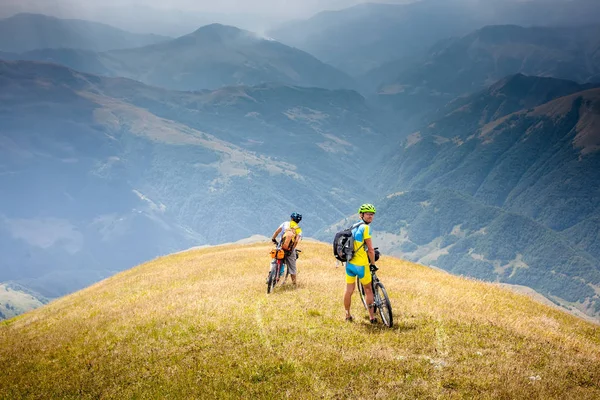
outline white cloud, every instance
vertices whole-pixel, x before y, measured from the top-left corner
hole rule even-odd
[[[53,218],[27,219],[2,219],[8,230],[14,238],[23,240],[33,246],[45,249],[56,246],[61,247],[68,252],[73,254],[79,251],[83,244],[83,235],[79,232],[75,226],[65,219]]]

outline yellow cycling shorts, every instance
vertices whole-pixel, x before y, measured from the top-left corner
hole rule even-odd
[[[356,282],[356,278],[358,277],[363,285],[367,285],[371,283],[372,278],[369,266],[357,266],[348,262],[346,264],[346,283],[351,284]]]

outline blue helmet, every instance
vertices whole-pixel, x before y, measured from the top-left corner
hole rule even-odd
[[[299,223],[302,219],[302,215],[298,213],[294,212],[293,212],[290,217],[294,222]]]

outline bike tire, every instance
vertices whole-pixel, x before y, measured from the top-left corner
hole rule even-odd
[[[267,288],[267,294],[271,293],[273,290],[276,284],[277,280],[277,269],[273,267],[269,273]]]
[[[380,281],[375,284],[375,291],[374,295],[376,296],[377,311],[378,310],[384,324],[389,327],[393,327],[393,317],[391,304],[387,293],[384,286]]]
[[[357,276],[357,289],[360,296],[362,302],[366,310],[368,311],[368,306],[364,289],[364,287],[360,281],[360,280]]]

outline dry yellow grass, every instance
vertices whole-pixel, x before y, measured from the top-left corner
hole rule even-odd
[[[270,244],[228,245],[194,250],[156,259],[0,325],[0,399],[171,398],[285,398],[514,399],[600,399],[600,327],[491,284],[464,279],[384,256],[379,262],[381,278],[391,296],[396,327],[371,326],[356,294],[353,300],[354,323],[345,323],[342,301],[344,287],[343,268],[335,268],[328,244],[304,242],[299,267],[299,288],[282,287],[267,296],[265,282]]]

